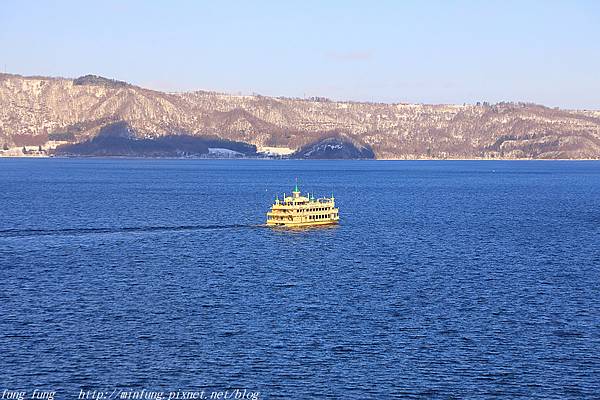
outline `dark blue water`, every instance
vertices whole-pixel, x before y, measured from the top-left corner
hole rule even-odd
[[[260,399],[517,398],[600,398],[600,162],[442,162],[107,160],[1,160],[0,170],[0,390],[55,389],[57,398],[77,398],[81,390],[116,391],[142,389],[157,391],[244,389],[260,393]],[[297,176],[303,189],[325,195],[335,192],[342,220],[339,227],[298,231],[274,230],[260,226],[276,192],[290,191]]]

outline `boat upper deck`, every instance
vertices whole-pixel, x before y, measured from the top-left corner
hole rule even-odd
[[[272,206],[271,212],[283,212],[296,210],[298,212],[313,212],[330,210],[335,208],[335,197],[327,197],[317,198],[313,197],[309,194],[302,196],[297,184],[291,196],[284,195],[281,201],[277,195],[275,202]]]

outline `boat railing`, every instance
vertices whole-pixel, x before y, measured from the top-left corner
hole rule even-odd
[[[310,206],[310,205],[315,203],[324,204],[329,204],[334,202],[331,198],[320,198],[309,202],[296,203],[292,202],[287,202],[279,201],[281,202],[274,204],[276,205],[289,206]]]

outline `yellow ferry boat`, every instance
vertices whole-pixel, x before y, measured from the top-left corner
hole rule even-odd
[[[297,184],[296,185],[291,196],[284,196],[281,202],[278,196],[267,215],[267,226],[274,226],[299,227],[336,224],[339,222],[339,209],[335,207],[335,199],[333,195],[329,198],[320,198],[316,199],[309,194],[306,196],[302,196]]]

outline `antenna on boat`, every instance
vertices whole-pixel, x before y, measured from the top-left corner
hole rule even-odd
[[[292,193],[292,197],[295,199],[298,199],[300,196],[300,191],[298,187],[298,178],[296,178],[296,184]]]

